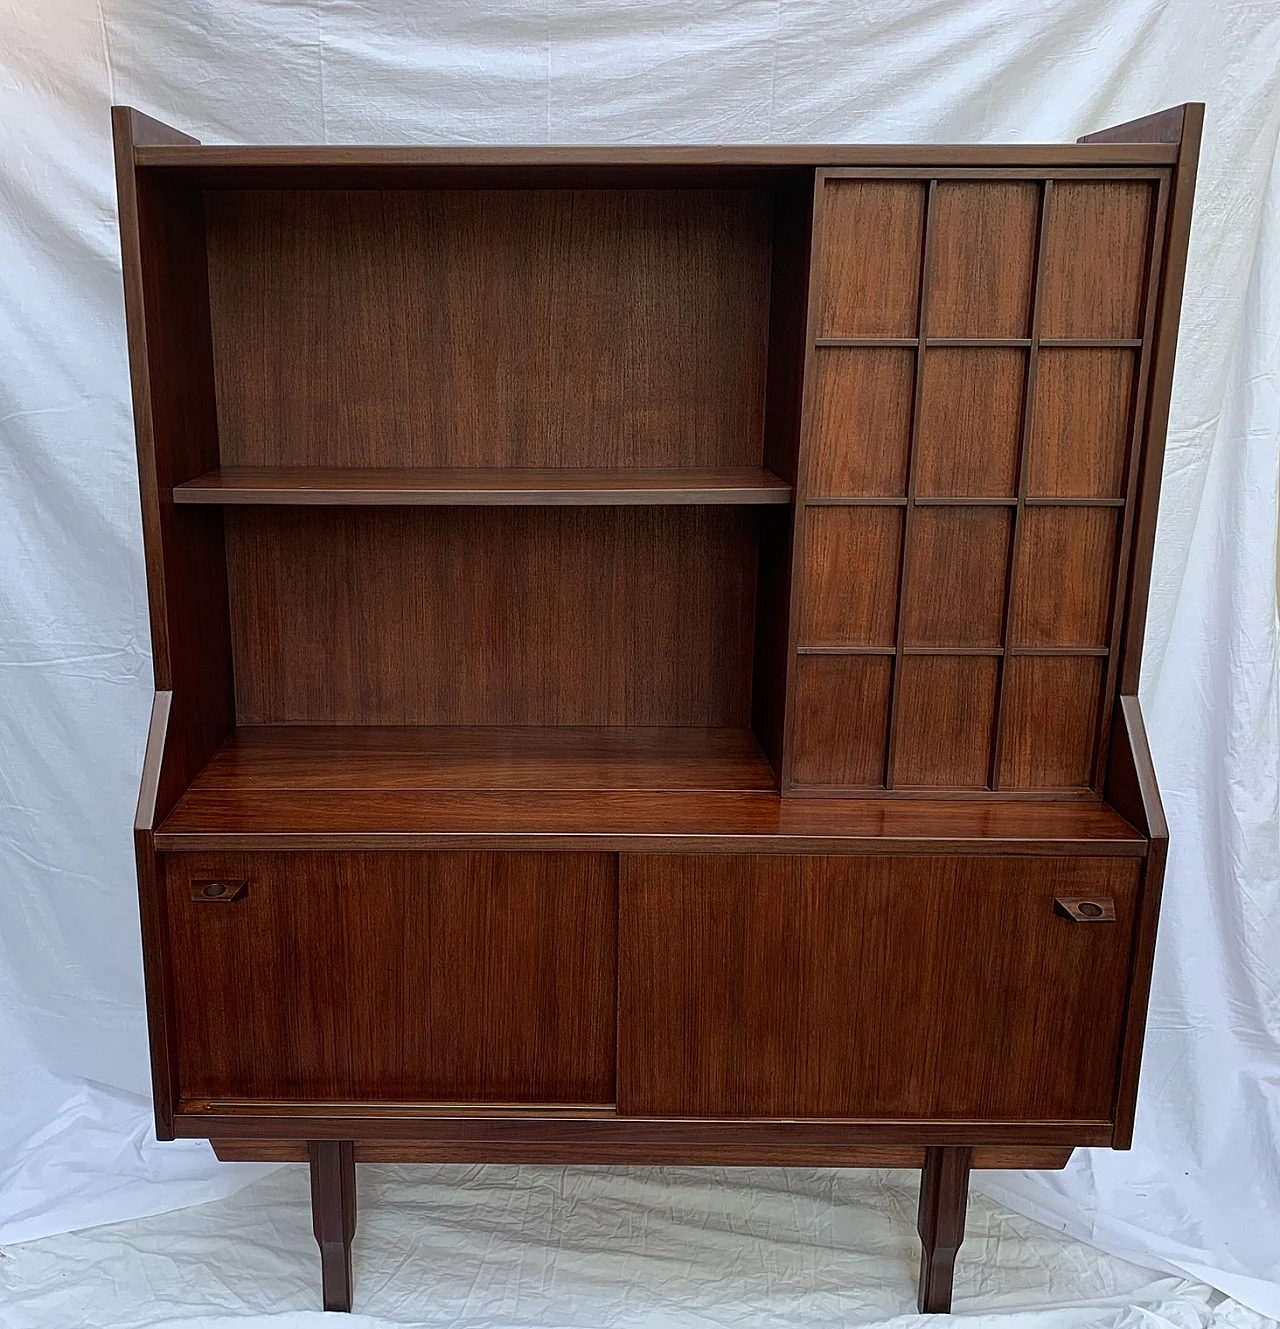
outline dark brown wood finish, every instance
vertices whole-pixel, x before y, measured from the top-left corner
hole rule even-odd
[[[949,1313],[951,1309],[955,1258],[963,1240],[972,1154],[969,1148],[931,1147],[926,1150],[921,1179],[917,1229],[923,1243],[918,1292],[918,1308],[921,1313]]]
[[[314,1234],[321,1252],[323,1308],[327,1311],[351,1311],[353,1287],[351,1263],[351,1247],[356,1225],[356,1180],[353,1141],[311,1141],[307,1147],[310,1171]]]
[[[219,463],[205,255],[203,200],[199,190],[163,188],[134,169],[132,156],[140,142],[196,142],[124,107],[113,112],[125,295],[151,619],[155,688],[174,693],[156,795],[159,815],[168,810],[233,724],[232,675],[221,521],[217,512],[180,512],[172,503],[172,488]]]
[[[620,875],[618,1108],[622,1113],[647,1116],[852,1117],[1090,1120],[1111,1112],[1140,865],[1116,860],[949,859],[708,856],[623,856]],[[1082,929],[1055,916],[1053,898],[1064,895],[1113,897],[1117,923]]]
[[[124,290],[156,693],[143,784],[134,827],[157,1134],[170,1139],[176,1102],[172,1067],[171,996],[165,908],[157,883],[152,833],[235,722],[226,581],[220,514],[179,512],[172,503],[172,487],[218,462],[201,193],[197,189],[165,189],[135,170],[134,154],[142,145],[193,144],[197,141],[126,107],[114,107],[112,113]]]
[[[164,894],[158,881],[154,829],[161,819],[157,814],[160,779],[165,756],[173,693],[165,689],[155,693],[145,752],[138,804],[134,824],[134,853],[138,883],[140,924],[144,965],[144,978],[155,1123],[158,1139],[173,1140],[173,1122],[179,1096],[176,1072],[175,1027],[167,913]]]
[[[403,467],[759,467],[762,457],[772,212],[769,194],[748,190],[401,191],[224,191],[208,193],[209,261],[222,461],[234,466]]]
[[[1081,144],[1114,144],[1158,142],[1176,145],[1176,156],[1159,250],[1159,282],[1154,308],[1152,364],[1147,384],[1140,468],[1135,504],[1133,552],[1128,578],[1127,613],[1120,650],[1118,694],[1136,697],[1146,620],[1157,513],[1193,203],[1204,118],[1204,104],[1190,103],[1083,137]]]
[[[714,168],[769,170],[827,166],[888,167],[1123,167],[1170,164],[1177,154],[1168,146],[1180,140],[1167,134],[1174,117],[1185,108],[1179,107],[1128,125],[1090,135],[1078,142],[1102,145],[1086,150],[1060,144],[979,145],[890,145],[838,144],[587,146],[535,145],[444,146],[258,145],[199,145],[198,141],[172,131],[164,143],[185,145],[157,150],[157,140],[145,140],[134,158],[139,165],[176,170],[222,168],[207,188],[234,177],[232,168],[259,171],[333,168],[343,188],[342,169],[443,168],[490,172],[489,179],[506,184],[498,169],[581,167],[602,172],[643,167],[703,169]],[[1163,121],[1161,133],[1146,135],[1146,125],[1157,120]]]
[[[1159,170],[1106,177],[1066,172],[890,171],[883,169],[819,171],[814,350],[797,494],[800,556],[793,650],[799,654],[782,779],[783,793],[841,794],[879,787],[894,795],[941,788],[996,789],[1010,797],[1100,789],[1129,557],[1143,394],[1149,364],[1166,186]],[[876,234],[880,262],[860,268],[855,235]],[[920,650],[954,655],[952,664],[910,662]],[[1082,256],[1107,252],[1077,281]],[[884,768],[877,779],[875,747],[884,740]],[[977,652],[995,655],[995,665],[964,658]],[[1103,657],[1101,664],[1075,659],[1083,650]],[[816,652],[848,659],[805,660]]]
[[[1112,1146],[1126,1150],[1132,1144],[1141,1060],[1169,835],[1140,707],[1136,697],[1121,697],[1113,715],[1113,733],[1106,788],[1107,799],[1149,837],[1149,851],[1144,860],[1120,1063]]]
[[[776,190],[773,224],[768,374],[766,385],[763,460],[772,473],[794,486],[798,470],[803,396],[808,352],[809,274],[812,259],[813,197],[811,176],[807,173]],[[794,522],[792,516],[793,489],[789,489],[785,510],[760,513],[755,636],[752,689],[752,724],[777,776],[783,768],[789,673],[792,660],[788,638],[792,602]]]
[[[433,506],[564,506],[786,504],[790,502],[790,486],[762,468],[730,467],[718,470],[671,468],[663,470],[562,468],[558,469],[414,469],[362,468],[332,469],[302,467],[222,467],[174,488],[175,503],[224,505]]]
[[[114,113],[126,294],[157,692],[135,827],[158,1133],[213,1140],[221,1157],[310,1163],[326,1307],[350,1307],[356,1161],[921,1167],[922,1311],[948,1308],[970,1167],[1062,1167],[1073,1147],[1130,1143],[1167,836],[1135,691],[1202,107],[1187,106],[1062,147],[208,148],[122,107]]]
[[[1112,810],[1092,800],[1027,800],[961,797],[914,800],[781,798],[771,791],[707,787],[730,782],[725,762],[689,756],[689,748],[673,746],[673,765],[686,773],[664,790],[642,789],[646,759],[639,759],[633,776],[623,762],[611,768],[584,755],[581,765],[550,748],[525,766],[519,787],[492,789],[458,787],[487,763],[443,763],[442,774],[405,777],[403,762],[389,760],[385,776],[357,750],[345,789],[296,767],[287,788],[258,784],[252,752],[242,751],[239,775],[219,767],[208,786],[199,780],[156,832],[156,847],[164,853],[259,849],[341,850],[374,849],[513,849],[666,852],[917,854],[929,853],[1144,856],[1148,841]],[[634,787],[621,791],[580,787],[593,778]],[[518,759],[499,757],[488,766],[495,771],[521,768]],[[761,770],[733,762],[734,771]]]
[[[355,1163],[502,1163],[523,1165],[662,1166],[728,1166],[923,1168],[925,1156],[924,1146],[749,1145],[751,1164],[745,1164],[742,1145],[708,1143],[689,1145],[548,1144],[544,1143],[509,1144],[474,1142],[430,1143],[406,1141],[357,1140],[353,1143]],[[1071,1147],[992,1147],[972,1149],[973,1167],[979,1170],[1061,1170],[1070,1161]],[[309,1161],[308,1143],[301,1141],[268,1139],[252,1140],[215,1139],[211,1145],[221,1161],[286,1163]]]
[[[319,723],[342,724],[747,726],[750,722],[757,532],[755,513],[730,507],[626,507],[613,508],[301,509],[234,508],[225,513],[238,716],[242,724]]]
[[[604,854],[180,855],[163,859],[172,946],[179,1084],[185,1097],[342,1100],[608,1103],[614,1101],[615,859]],[[191,879],[247,879],[246,894],[228,905],[191,899]]]
[[[629,1117],[608,1106],[589,1110],[556,1106],[532,1108],[434,1104],[235,1102],[183,1101],[176,1122],[180,1138],[233,1138],[239,1140],[358,1139],[411,1144],[530,1147],[642,1148],[711,1146],[736,1149],[746,1159],[754,1149],[831,1148],[963,1145],[1005,1149],[1107,1146],[1111,1137],[1110,1121],[1015,1121],[878,1118],[874,1120]]]
[[[898,496],[906,493],[906,464],[911,423],[910,400],[915,357],[910,347],[892,346],[861,347],[821,346],[815,353],[811,435],[808,462],[808,490],[813,496]]]
[[[752,733],[746,729],[574,726],[292,726],[245,726],[235,730],[201,773],[198,788],[264,795],[273,790],[531,790],[584,791],[773,790],[773,775]]]

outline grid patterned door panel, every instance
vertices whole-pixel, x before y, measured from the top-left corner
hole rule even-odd
[[[996,791],[1010,794],[1097,790],[1099,738],[1108,722],[1131,524],[1168,173],[1155,169],[1024,173],[819,171],[813,311],[798,499],[798,598],[785,785],[795,790]]]

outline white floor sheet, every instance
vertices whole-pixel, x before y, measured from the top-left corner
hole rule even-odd
[[[0,1323],[7,1329],[153,1329],[160,1325],[194,1329],[410,1326],[459,1329],[635,1329],[671,1325],[691,1329],[939,1323],[915,1314],[917,1173],[750,1169],[602,1169],[445,1166],[361,1166],[354,1256],[355,1314],[341,1320],[319,1312],[319,1257],[311,1234],[306,1167],[292,1164],[219,1203],[5,1248],[0,1259]],[[1273,1323],[1189,1279],[1150,1273],[975,1196],[958,1264],[955,1309],[970,1329],[1261,1329]]]

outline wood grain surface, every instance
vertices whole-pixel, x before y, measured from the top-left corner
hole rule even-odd
[[[1085,1120],[1109,1116],[1114,1100],[1139,864],[1100,860],[764,858],[716,856],[627,856],[621,861],[618,1110],[640,1115],[976,1118]],[[1067,890],[1115,897],[1118,922],[1090,929],[1055,916],[1052,899]]]
[[[173,961],[179,1080],[184,1096],[338,1100],[607,1103],[614,1099],[615,863],[607,854],[170,855],[164,861]],[[227,906],[192,901],[189,881],[220,876],[247,879],[247,894]]]
[[[819,173],[816,217],[818,298],[796,500],[798,525],[791,697],[782,743],[781,786],[784,793],[962,788],[1033,794],[1054,790],[1100,792],[1133,536],[1143,392],[1150,368],[1165,182],[1162,176],[1082,178],[1027,171],[1006,178],[845,169]],[[955,659],[925,663],[912,657],[950,652]]]
[[[173,502],[183,504],[434,506],[603,506],[636,505],[788,504],[791,487],[763,468],[731,467],[717,470],[676,468],[658,470],[562,468],[458,469],[262,467],[230,467],[213,470],[173,489]]]
[[[920,255],[924,223],[925,188],[922,182],[890,180],[832,182],[826,186],[823,217],[824,243],[821,249],[819,335],[830,337],[915,337],[920,279]],[[867,261],[869,252],[874,254],[874,261]]]
[[[1144,855],[1147,839],[1111,809],[1090,799],[926,798],[803,798],[750,789],[583,790],[527,787],[505,789],[417,788],[449,776],[405,776],[403,756],[389,755],[381,773],[370,769],[369,752],[353,748],[352,770],[365,773],[366,786],[352,789],[352,778],[334,780],[311,762],[291,763],[291,788],[274,786],[280,768],[274,755],[244,745],[225,766],[218,762],[208,785],[200,778],[156,832],[156,846],[163,851],[245,848],[307,849],[402,848],[665,850],[886,853],[923,852]],[[713,783],[696,772],[727,770],[719,756],[707,762],[677,759],[692,783]],[[615,773],[611,782],[638,784],[651,757],[637,749],[637,776]],[[545,769],[572,782],[581,768],[569,762]],[[732,771],[759,770],[734,758],[727,766]],[[486,760],[479,756],[471,770],[483,769]],[[271,773],[258,779],[255,767]]]
[[[208,196],[209,265],[222,463],[235,466],[401,467],[692,467],[761,465],[769,307],[771,197],[762,190],[279,191],[211,192]]]
[[[590,1144],[579,1142],[562,1144],[470,1142],[438,1143],[360,1140],[353,1142],[356,1163],[490,1163],[523,1165],[668,1166],[745,1166],[921,1168],[926,1149],[922,1146],[854,1145],[738,1145],[715,1142],[687,1145]],[[1073,1151],[1069,1146],[991,1146],[973,1150],[975,1169],[1058,1170],[1066,1166]],[[307,1162],[307,1144],[300,1140],[212,1140],[215,1155],[222,1161]]]
[[[1036,238],[1039,218],[1039,189],[1035,181],[941,181],[936,188],[932,224],[934,228],[931,258],[928,336],[1020,338],[1028,336],[1034,278]]]
[[[393,509],[244,507],[225,512],[238,715],[241,723],[747,726],[750,719],[757,539],[755,513],[737,508],[699,507]]]

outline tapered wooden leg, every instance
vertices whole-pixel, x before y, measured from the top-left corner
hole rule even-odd
[[[310,1175],[314,1233],[321,1252],[323,1303],[325,1311],[351,1311],[352,1301],[351,1247],[356,1225],[356,1191],[353,1141],[309,1141]]]
[[[971,1150],[963,1147],[928,1147],[921,1179],[918,1225],[922,1246],[918,1307],[922,1313],[948,1313],[951,1309],[954,1265],[957,1252],[963,1240],[971,1159]]]

